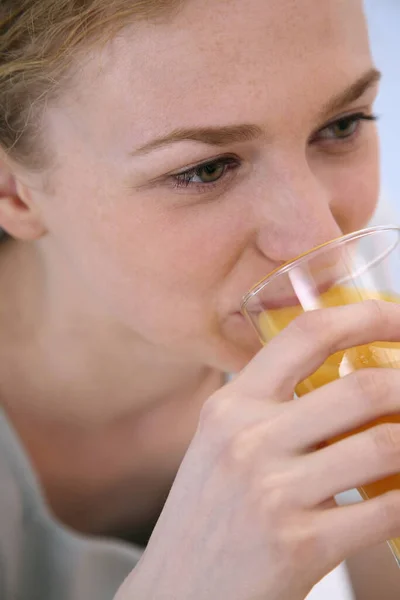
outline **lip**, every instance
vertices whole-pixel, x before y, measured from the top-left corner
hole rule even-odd
[[[281,298],[272,298],[265,301],[260,300],[257,312],[261,312],[267,310],[277,310],[283,308],[301,306],[301,302],[297,296],[284,296]],[[242,300],[240,312],[245,317],[247,312],[254,312],[247,309],[247,305],[255,298],[262,295],[262,289],[252,295],[251,292],[245,295]],[[318,297],[325,293],[337,284],[337,282],[333,280],[315,286],[316,293]]]
[[[242,312],[238,311],[236,311],[230,314],[231,317],[238,319],[242,321],[246,321],[245,316]]]

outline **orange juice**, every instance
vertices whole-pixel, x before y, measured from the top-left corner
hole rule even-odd
[[[339,378],[341,374],[341,366],[344,359],[355,369],[368,368],[400,368],[400,343],[384,342],[376,342],[336,353],[328,358],[322,366],[313,374],[296,387],[296,395],[301,396]],[[355,303],[370,298],[377,298],[400,303],[400,299],[387,294],[373,293],[343,286],[336,286],[320,296],[319,300],[322,307],[330,307]],[[295,305],[266,311],[260,315],[259,320],[260,328],[266,339],[270,339],[282,330],[297,316],[304,312],[301,306]],[[400,489],[400,473],[386,478],[380,481],[366,485],[359,489],[361,496],[365,499],[373,498],[391,490]],[[382,418],[357,431],[361,431],[378,423],[391,422],[396,422],[400,424],[400,415]],[[400,564],[400,537],[390,542],[391,548]],[[334,443],[338,439],[334,439],[327,443]]]

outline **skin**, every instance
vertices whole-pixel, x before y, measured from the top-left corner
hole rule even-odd
[[[292,1],[192,0],[168,23],[130,26],[104,48],[88,54],[58,101],[50,101],[44,117],[45,134],[55,162],[41,173],[33,173],[3,157],[0,179],[0,224],[19,240],[4,247],[0,283],[7,292],[0,318],[2,337],[0,352],[4,404],[39,473],[54,509],[65,521],[82,530],[113,531],[154,521],[195,430],[203,403],[223,382],[222,372],[239,372],[260,348],[256,336],[238,313],[242,297],[255,282],[286,260],[324,241],[366,225],[374,210],[378,193],[377,133],[373,122],[345,120],[352,114],[372,115],[377,87],[360,0]],[[142,150],[155,140],[185,129],[241,126],[249,124],[258,135],[217,145],[193,140],[180,141]],[[231,159],[218,182],[177,186],[176,174],[221,157]],[[369,75],[370,83],[359,97],[327,111],[327,105]],[[140,484],[144,506],[132,504],[131,493]]]
[[[336,506],[331,497],[342,491],[381,479],[400,470],[399,425],[390,423],[390,415],[398,414],[400,373],[397,369],[362,369],[322,387],[291,403],[296,384],[318,368],[331,353],[377,339],[397,342],[400,334],[400,311],[397,303],[369,302],[304,313],[263,349],[231,384],[220,389],[205,403],[196,434],[183,461],[164,509],[140,562],[120,590],[117,599],[200,600],[217,597],[239,600],[303,600],[318,580],[347,557],[380,541],[398,537],[400,530],[400,491],[396,490],[368,501],[341,507]],[[396,598],[396,586],[390,590],[385,570],[377,572],[375,563],[364,563],[360,579],[382,577],[378,592],[385,598]],[[386,422],[356,434],[353,429],[373,423],[377,417],[386,417]],[[327,447],[320,443],[350,432],[354,434]]]

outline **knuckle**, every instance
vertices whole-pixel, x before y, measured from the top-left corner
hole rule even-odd
[[[392,537],[394,528],[396,528],[398,532],[400,528],[400,490],[394,490],[380,497],[378,506],[379,518],[380,522],[382,522],[388,533],[388,537]]]
[[[201,434],[214,437],[215,438],[222,438],[227,429],[227,425],[229,420],[229,416],[232,409],[232,401],[230,397],[220,394],[213,394],[203,405],[200,413],[198,425],[198,430]]]
[[[262,406],[262,410],[251,416],[248,410],[247,421],[243,419],[236,423],[235,430],[227,439],[225,453],[230,460],[235,464],[245,465],[245,468],[250,472],[256,472],[256,480],[259,482],[263,480],[261,473],[265,473],[265,457],[268,456],[270,464],[273,464],[276,456],[281,455],[283,449],[281,439],[285,424],[284,412],[279,406],[277,410],[264,412],[266,407]]]
[[[237,465],[245,465],[253,459],[260,446],[260,442],[257,435],[256,437],[253,433],[252,428],[245,428],[232,436],[227,445],[226,452],[229,461]]]
[[[294,489],[293,478],[289,472],[282,470],[269,473],[259,482],[258,486],[262,495],[262,501],[263,511],[270,516],[281,514],[283,510],[286,513],[289,508],[294,508],[296,501],[296,494]]]
[[[300,556],[308,562],[315,560],[316,556],[321,557],[321,552],[323,548],[323,544],[321,542],[321,537],[317,530],[313,525],[311,520],[307,522],[307,526],[299,526],[297,531],[293,532],[298,534],[294,536],[294,543],[292,543],[292,551],[295,558]]]
[[[364,301],[364,305],[371,319],[371,321],[377,324],[381,327],[385,327],[388,321],[387,316],[387,312],[385,309],[385,302],[381,300],[375,299],[369,299]]]
[[[303,336],[312,343],[321,343],[326,337],[326,327],[329,327],[329,323],[325,317],[325,311],[321,310],[317,310],[313,311],[308,311],[304,312],[291,322],[288,327],[288,332]]]
[[[400,455],[400,425],[395,423],[384,423],[369,430],[371,436],[374,449],[379,459],[389,459],[398,458]]]
[[[279,557],[280,561],[284,561],[285,570],[290,569],[292,572],[297,566],[303,570],[305,564],[313,564],[316,559],[321,560],[321,555],[324,551],[324,544],[320,533],[314,523],[312,519],[306,519],[297,515],[285,523],[280,523],[280,528],[276,527],[276,534],[274,538],[274,551]]]
[[[262,471],[264,460],[270,446],[269,442],[265,440],[265,436],[262,433],[264,429],[263,424],[250,425],[243,426],[233,434],[229,435],[226,440],[220,455],[220,462],[222,467],[227,473],[246,481],[246,485],[252,498],[258,498],[261,487],[262,477],[259,476]]]
[[[355,393],[364,401],[368,408],[372,403],[373,407],[383,399],[386,398],[389,392],[389,385],[387,373],[380,369],[373,368],[356,369],[351,377]]]

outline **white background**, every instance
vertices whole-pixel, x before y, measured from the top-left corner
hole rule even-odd
[[[400,0],[365,0],[366,11],[369,24],[372,47],[376,65],[383,73],[381,92],[376,103],[376,111],[379,116],[379,128],[381,136],[382,170],[382,186],[384,194],[393,204],[397,218],[397,223],[400,223],[400,100]]]

